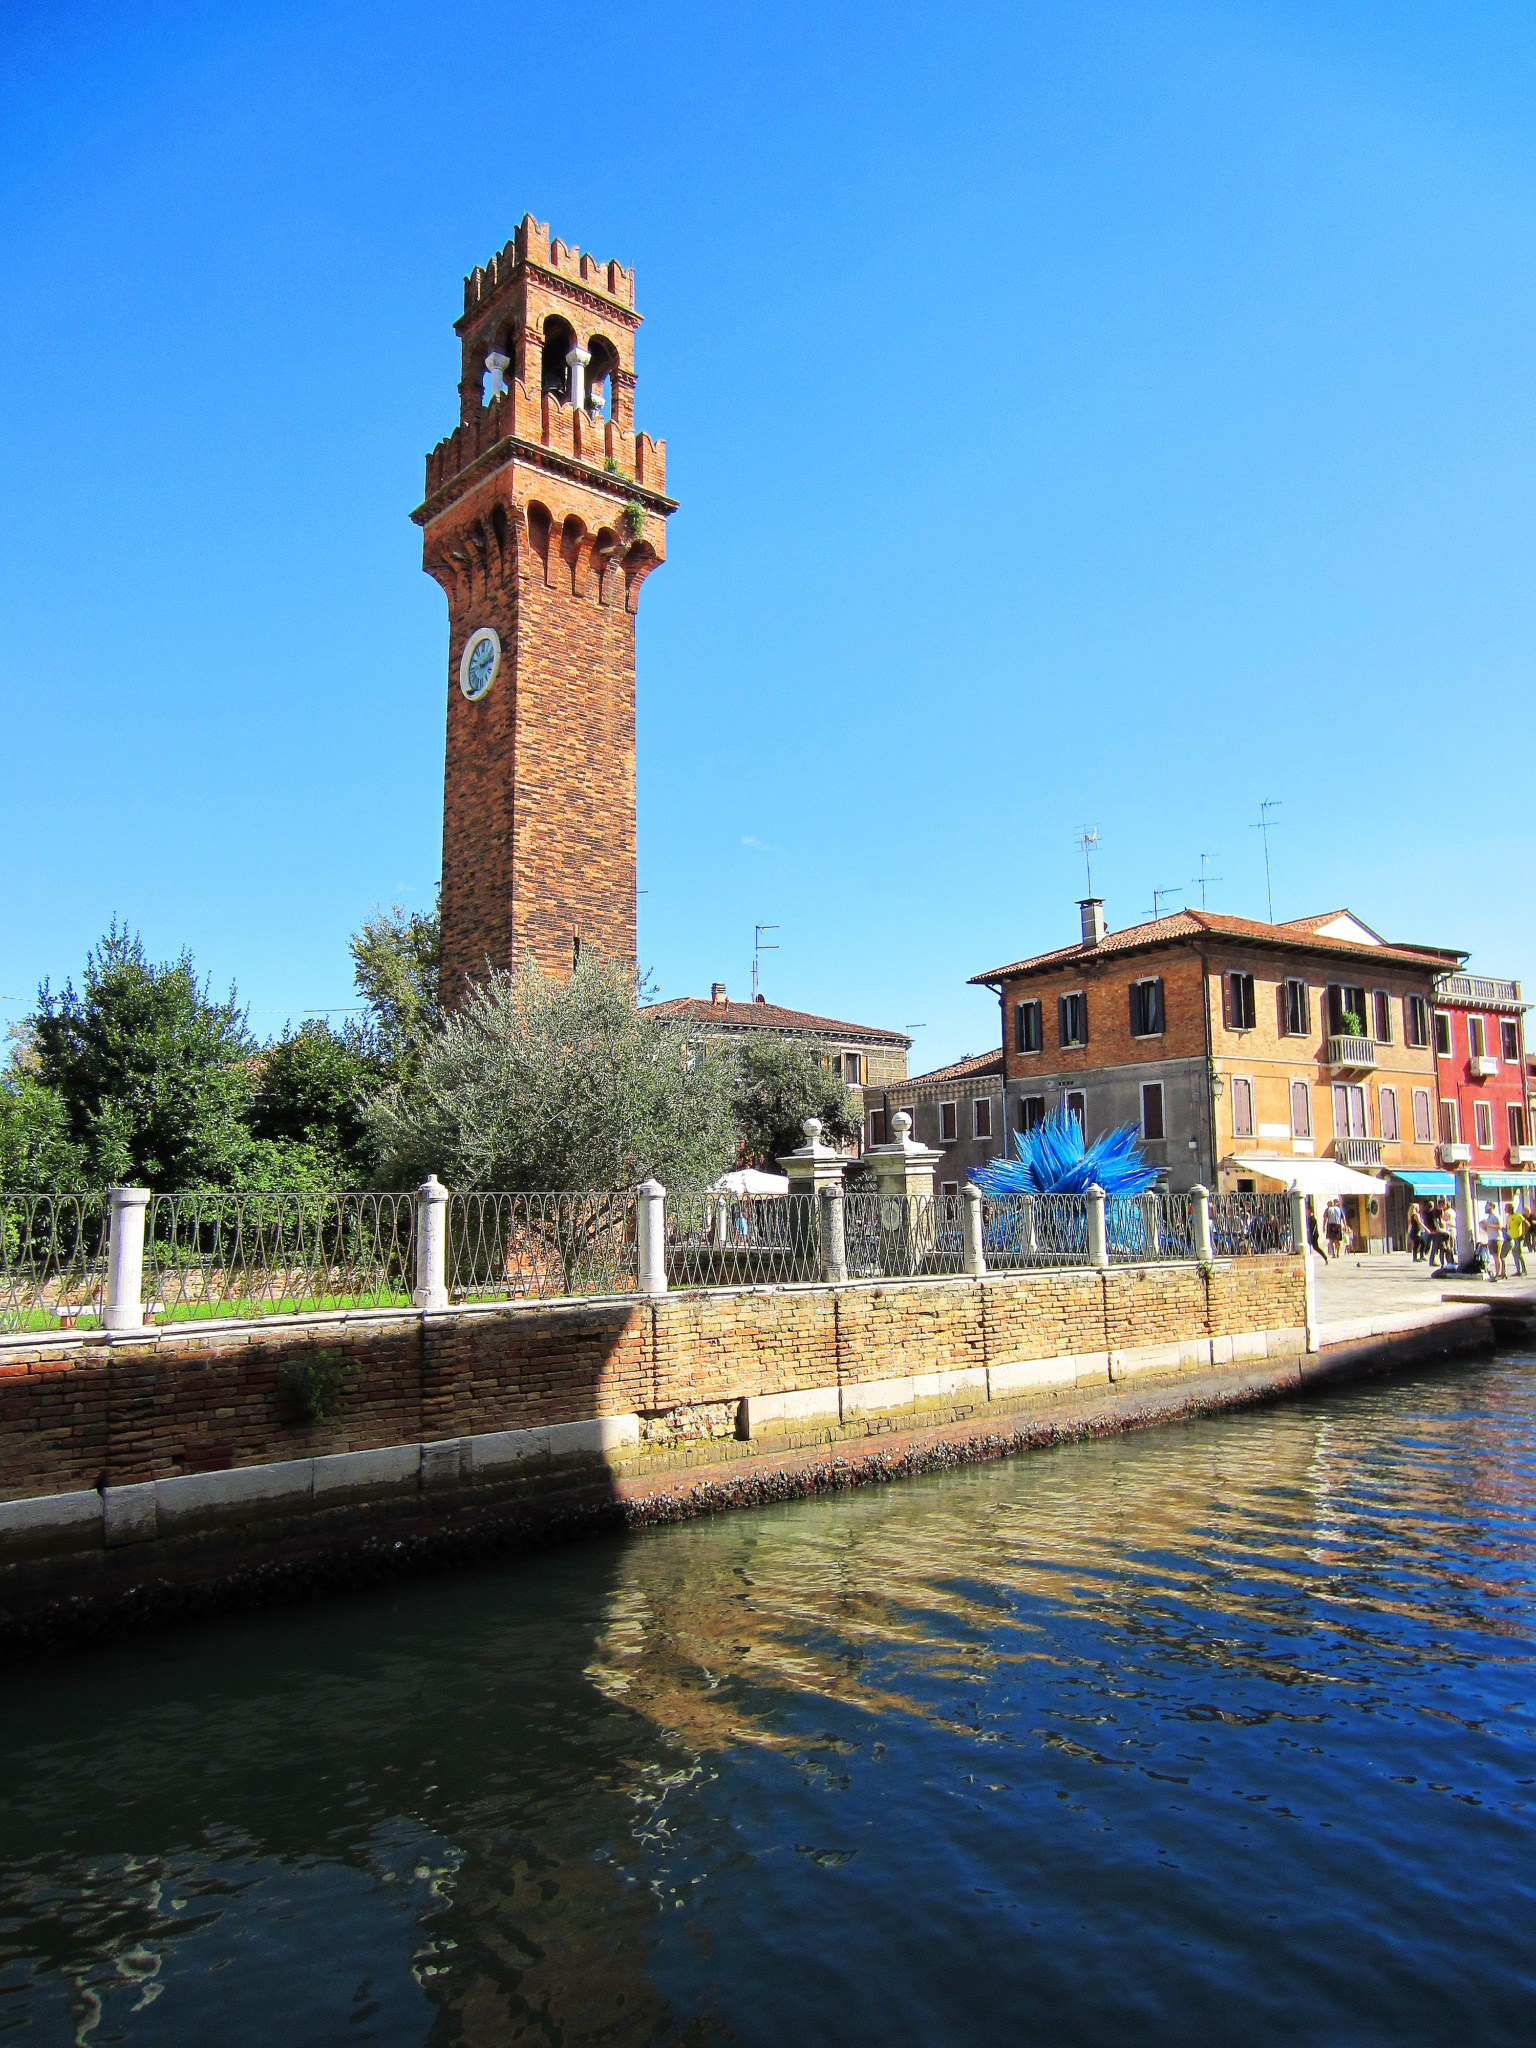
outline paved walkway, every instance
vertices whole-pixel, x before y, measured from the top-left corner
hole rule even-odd
[[[1380,1313],[1390,1313],[1437,1305],[1444,1299],[1528,1300],[1536,1305],[1536,1258],[1526,1253],[1532,1276],[1499,1283],[1456,1273],[1433,1274],[1427,1262],[1415,1263],[1407,1252],[1367,1256],[1348,1255],[1333,1262],[1325,1258],[1315,1261],[1317,1311],[1320,1322],[1332,1322]]]

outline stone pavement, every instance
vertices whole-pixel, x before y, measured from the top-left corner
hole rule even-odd
[[[1347,1255],[1333,1262],[1326,1258],[1315,1260],[1317,1313],[1320,1321],[1328,1323],[1380,1313],[1389,1313],[1434,1306],[1446,1299],[1497,1302],[1501,1306],[1529,1303],[1536,1311],[1536,1257],[1527,1251],[1527,1265],[1533,1269],[1529,1278],[1498,1282],[1455,1273],[1435,1274],[1426,1261],[1415,1264],[1407,1252],[1368,1256]]]

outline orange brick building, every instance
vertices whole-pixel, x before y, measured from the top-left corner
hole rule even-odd
[[[635,802],[635,612],[641,584],[665,556],[665,446],[634,429],[634,272],[584,254],[526,215],[511,242],[464,280],[459,426],[427,456],[425,501],[410,515],[423,530],[423,567],[445,590],[449,619],[442,881],[442,997],[451,1005],[491,966],[506,968],[527,952],[549,971],[568,972],[584,943],[633,961],[636,947]]]
[[[1293,1162],[1326,1158],[1379,1181],[1395,1169],[1430,1170],[1436,1166],[1436,1081],[1432,1023],[1436,980],[1462,966],[1466,955],[1448,949],[1390,944],[1346,910],[1275,925],[1192,909],[1112,933],[1104,927],[1101,902],[1083,902],[1080,942],[973,976],[971,982],[998,990],[1003,1011],[1005,1112],[1010,1136],[1066,1102],[1091,1137],[1122,1123],[1135,1125],[1147,1155],[1177,1191],[1197,1183],[1232,1190],[1284,1178]],[[1376,1197],[1357,1189],[1356,1220],[1361,1239],[1396,1235],[1393,1218],[1406,1204],[1401,1183]]]

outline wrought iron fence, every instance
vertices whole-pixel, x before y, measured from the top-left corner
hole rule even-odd
[[[951,1195],[914,1196],[859,1189],[846,1192],[844,1202],[845,1249],[849,1278],[912,1276],[963,1271],[963,1233],[960,1197]]]
[[[1192,1201],[1190,1195],[1151,1191],[1138,1195],[1114,1195],[1106,1198],[1106,1243],[1110,1263],[1190,1260],[1196,1257]]]
[[[1231,1257],[1249,1254],[1295,1251],[1289,1193],[1213,1193],[1210,1198],[1212,1248],[1215,1257]]]
[[[72,1328],[84,1323],[100,1326],[106,1285],[109,1206],[104,1193],[67,1194],[0,1192],[0,1332],[8,1333]]]
[[[983,1242],[988,1270],[1004,1271],[1050,1266],[1085,1266],[1088,1262],[1087,1198],[1083,1195],[1042,1194],[983,1197]]]
[[[775,1284],[819,1280],[824,1272],[818,1197],[803,1193],[778,1196],[733,1195],[708,1191],[668,1191],[665,1202],[668,1287],[689,1288]]]
[[[635,1291],[638,1281],[637,1199],[633,1190],[618,1191],[520,1192],[467,1191],[450,1194],[447,1209],[446,1286],[450,1302],[609,1295]]]
[[[410,1195],[356,1191],[234,1191],[214,1189],[152,1196],[146,1215],[144,1258],[145,1320],[313,1312],[352,1307],[408,1306],[414,1270],[414,1201]]]

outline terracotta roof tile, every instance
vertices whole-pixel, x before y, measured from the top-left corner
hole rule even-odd
[[[925,1083],[980,1078],[1001,1073],[1003,1065],[1001,1049],[969,1056],[951,1064],[919,1075],[909,1076],[905,1082],[885,1084],[891,1089]]]
[[[1310,928],[1314,920],[1295,920],[1288,924],[1275,924],[1213,912],[1186,910],[1109,933],[1096,946],[1080,942],[971,976],[970,985],[985,984],[1120,952],[1129,952],[1168,943],[1215,938],[1255,941],[1292,950],[1331,951],[1346,956],[1390,960],[1444,971],[1447,961],[1461,961],[1466,956],[1455,949],[1385,944],[1377,946],[1322,936]],[[1342,913],[1329,912],[1318,923]]]
[[[644,1006],[644,1014],[664,1020],[681,1019],[690,1022],[711,1023],[722,1029],[787,1031],[889,1043],[909,1047],[912,1042],[908,1035],[887,1028],[860,1025],[761,1002],[714,1002],[708,999],[674,998]]]

